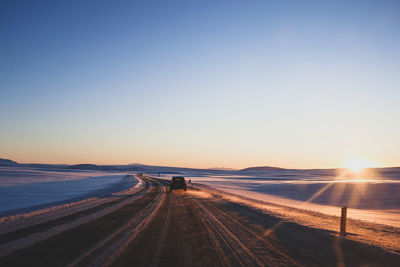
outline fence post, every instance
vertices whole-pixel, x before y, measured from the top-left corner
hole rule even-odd
[[[346,228],[347,212],[347,206],[343,206],[345,207],[342,207],[341,212],[340,231],[340,237],[342,237],[346,235]]]

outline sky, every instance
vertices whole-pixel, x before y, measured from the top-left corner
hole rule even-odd
[[[367,160],[379,166],[400,166],[400,2],[396,1],[76,1],[17,1],[1,1],[0,10],[0,157],[27,163],[68,163],[120,164],[135,163],[203,168],[220,167],[240,168],[265,165],[289,168],[340,168],[349,157]]]

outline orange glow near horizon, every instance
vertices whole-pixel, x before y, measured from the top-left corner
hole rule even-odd
[[[261,161],[257,161],[247,160],[243,162],[239,162],[238,160],[232,160],[232,165],[225,161],[213,164],[208,162],[198,162],[185,160],[180,158],[162,160],[159,156],[156,160],[151,160],[148,155],[144,155],[142,159],[138,159],[138,157],[130,157],[128,154],[126,158],[121,156],[115,157],[110,157],[99,155],[95,158],[84,156],[74,157],[70,155],[64,159],[63,154],[62,156],[55,154],[53,158],[49,159],[44,155],[40,153],[32,157],[25,157],[17,155],[2,155],[0,158],[6,158],[24,164],[30,163],[47,164],[68,164],[66,165],[83,164],[110,165],[123,165],[137,163],[146,165],[163,166],[175,167],[196,168],[202,169],[215,168],[225,168],[234,170],[238,170],[250,167],[268,166],[273,167],[278,167],[286,169],[340,169],[341,166],[323,165],[321,164],[310,165],[309,163],[302,166],[298,164],[283,164],[283,162],[278,162],[264,163]],[[381,166],[372,163],[372,161],[355,159],[352,159],[345,162],[342,166],[347,169],[346,173],[349,175],[357,175],[363,173],[365,168],[376,168]]]
[[[351,158],[346,161],[344,166],[347,169],[351,172],[355,174],[357,174],[361,173],[364,169],[378,167],[372,161],[368,160],[361,159],[355,158]]]

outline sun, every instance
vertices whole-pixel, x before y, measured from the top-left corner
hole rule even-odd
[[[358,173],[367,168],[371,168],[375,166],[374,165],[372,161],[362,159],[354,158],[350,158],[352,159],[348,159],[345,163],[345,165],[344,167],[354,173]]]

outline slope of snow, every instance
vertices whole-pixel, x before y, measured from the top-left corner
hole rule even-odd
[[[223,191],[256,200],[323,213],[329,215],[340,216],[340,207],[348,206],[348,217],[360,220],[400,227],[400,172],[387,175],[368,174],[358,177],[353,175],[341,176],[330,170],[287,170],[283,171],[254,172],[250,173],[227,173],[223,175],[207,174],[188,172],[183,174],[194,183],[201,183]]]
[[[97,197],[127,189],[137,183],[137,180],[132,177],[125,174],[95,171],[83,171],[55,169],[47,169],[12,167],[0,167],[0,216],[10,215],[46,207],[62,203],[70,202],[96,196]]]

